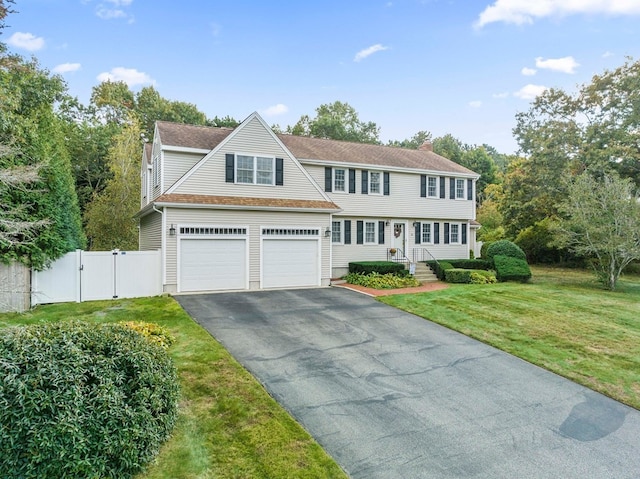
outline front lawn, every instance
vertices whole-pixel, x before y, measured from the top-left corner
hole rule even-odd
[[[172,298],[150,298],[40,306],[33,311],[22,315],[0,313],[0,327],[64,320],[74,318],[97,322],[130,321],[145,321],[157,323],[169,328],[177,342],[169,349],[179,372],[182,392],[178,422],[172,438],[165,444],[154,464],[137,479],[274,478],[347,478],[342,470],[307,433],[275,402],[255,379],[235,361],[225,349],[189,317]]]
[[[590,272],[564,269],[532,267],[533,277],[530,283],[501,283],[489,285],[453,285],[447,289],[434,292],[383,297],[379,300],[443,325],[503,350],[575,381],[634,407],[640,410],[640,276],[628,276],[621,279],[618,292],[604,291]]]

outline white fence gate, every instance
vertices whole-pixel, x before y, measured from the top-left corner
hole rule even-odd
[[[124,251],[88,252],[76,250],[55,261],[46,271],[32,271],[31,294],[32,306],[37,304],[67,302],[77,302],[108,299],[142,297],[162,294],[161,259],[161,251]]]

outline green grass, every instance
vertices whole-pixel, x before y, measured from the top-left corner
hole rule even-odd
[[[275,402],[255,379],[235,361],[225,349],[187,315],[173,299],[157,297],[131,300],[107,301],[41,306],[26,314],[0,314],[0,327],[65,320],[73,318],[99,322],[128,321],[150,321],[167,327],[176,338],[176,342],[169,350],[179,371],[182,393],[179,418],[173,436],[163,447],[157,459],[139,479],[278,478],[347,478],[342,470],[307,433]]]
[[[603,290],[591,273],[579,270],[533,267],[533,278],[530,283],[501,283],[490,285],[454,285],[444,290],[426,293],[380,297],[381,301],[418,315],[489,344],[607,395],[640,410],[640,276],[623,277],[616,292]]]

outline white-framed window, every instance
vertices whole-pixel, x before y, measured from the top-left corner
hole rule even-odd
[[[455,191],[455,195],[456,199],[465,199],[465,180],[463,179],[456,179],[455,182],[455,187],[456,185]]]
[[[377,222],[364,222],[364,244],[377,244]]]
[[[342,235],[342,221],[332,221],[331,233],[332,239],[332,243],[341,243],[343,242]]]
[[[235,177],[237,183],[267,185],[274,185],[275,181],[275,157],[269,157],[245,155],[237,154],[235,164],[236,172]]]
[[[381,172],[369,171],[369,194],[381,194],[382,190],[381,186],[382,176]]]
[[[451,223],[450,226],[450,243],[453,244],[459,244],[460,242],[460,224],[456,223]]]
[[[153,183],[154,187],[156,187],[160,185],[160,166],[159,155],[157,155],[153,157],[152,165],[153,171]]]
[[[436,177],[427,177],[427,196],[430,197],[437,197],[438,195],[438,178]]]
[[[424,244],[432,244],[433,242],[432,231],[432,223],[422,223],[421,226],[421,243]]]
[[[346,192],[346,171],[347,170],[343,169],[333,168],[333,192]]]

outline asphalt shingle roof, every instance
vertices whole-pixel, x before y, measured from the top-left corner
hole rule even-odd
[[[306,137],[282,134],[277,134],[281,141],[298,160],[313,160],[331,162],[340,162],[394,168],[404,168],[440,172],[468,174],[475,174],[472,171],[454,162],[431,151],[407,149],[326,139]],[[233,130],[228,128],[187,125],[158,120],[157,124],[162,144],[167,146],[186,147],[211,150],[221,143]]]

